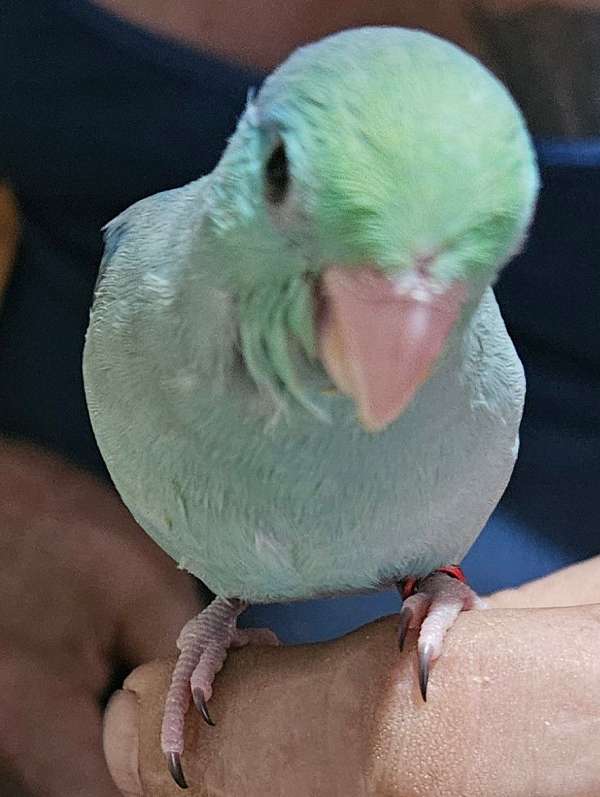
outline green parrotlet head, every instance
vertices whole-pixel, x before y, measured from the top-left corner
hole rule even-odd
[[[212,179],[208,228],[202,231],[222,254],[218,265],[227,288],[239,298],[242,349],[249,370],[257,384],[278,384],[306,405],[310,404],[290,353],[293,340],[320,362],[339,391],[353,397],[361,423],[370,430],[382,429],[399,415],[431,372],[454,328],[463,323],[504,264],[520,249],[531,220],[539,184],[534,152],[520,112],[502,84],[476,60],[452,44],[423,32],[391,28],[367,28],[341,33],[301,49],[267,79],[257,96],[252,98]]]

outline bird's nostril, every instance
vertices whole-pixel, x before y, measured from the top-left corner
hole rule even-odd
[[[423,277],[431,277],[431,270],[436,258],[436,253],[429,253],[427,254],[419,254],[415,259],[413,269],[419,275]]]

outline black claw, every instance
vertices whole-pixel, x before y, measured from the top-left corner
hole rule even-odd
[[[400,613],[400,616],[398,632],[398,638],[399,648],[401,652],[403,651],[406,637],[413,615],[411,609],[408,607],[403,607]]]
[[[181,763],[180,754],[176,752],[170,752],[167,757],[169,771],[176,784],[182,789],[187,789],[188,787],[183,771]]]
[[[419,669],[419,684],[422,697],[425,702],[427,699],[427,689],[429,677],[431,659],[432,659],[433,650],[430,645],[426,645],[423,649],[419,651],[418,659]]]
[[[192,694],[195,706],[201,714],[206,723],[210,726],[215,726],[214,722],[210,716],[204,694],[201,689],[198,688],[193,690]]]

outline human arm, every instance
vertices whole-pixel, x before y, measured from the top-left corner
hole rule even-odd
[[[489,605],[493,608],[526,608],[530,609],[550,607],[574,607],[600,603],[600,555],[559,570],[546,577],[534,580],[515,589],[509,589],[498,592],[488,598]]]
[[[169,656],[179,627],[201,605],[194,582],[157,548],[131,518],[113,490],[61,460],[34,447],[0,439],[0,775],[3,796],[34,797],[118,797],[109,775],[101,747],[101,702],[107,691],[114,687],[114,676],[158,655]]]
[[[467,794],[471,797],[530,797],[534,794],[557,797],[593,797],[600,788],[600,762],[597,755],[600,708],[600,606],[584,602],[599,599],[600,557],[548,578],[548,602],[583,603],[569,608],[538,608],[544,604],[545,580],[491,598],[491,611],[464,613],[449,634],[443,656],[432,671],[428,704],[422,704],[417,684],[416,661],[412,644],[401,657],[397,656],[396,621],[389,617],[332,643],[276,649],[249,648],[233,653],[221,675],[212,705],[219,724],[212,730],[193,714],[188,722],[185,763],[191,794],[204,794],[203,787],[235,795],[304,794],[450,795]],[[174,793],[158,744],[161,708],[172,662],[161,660],[133,672],[110,706],[105,729],[105,742],[110,766],[120,779],[135,783],[136,758],[143,790],[130,793],[159,797]],[[113,746],[118,731],[121,748]]]

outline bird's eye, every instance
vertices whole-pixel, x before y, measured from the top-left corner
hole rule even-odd
[[[279,205],[284,201],[288,192],[290,180],[289,165],[284,143],[280,140],[275,147],[268,159],[265,166],[265,187],[267,200],[274,205]]]

